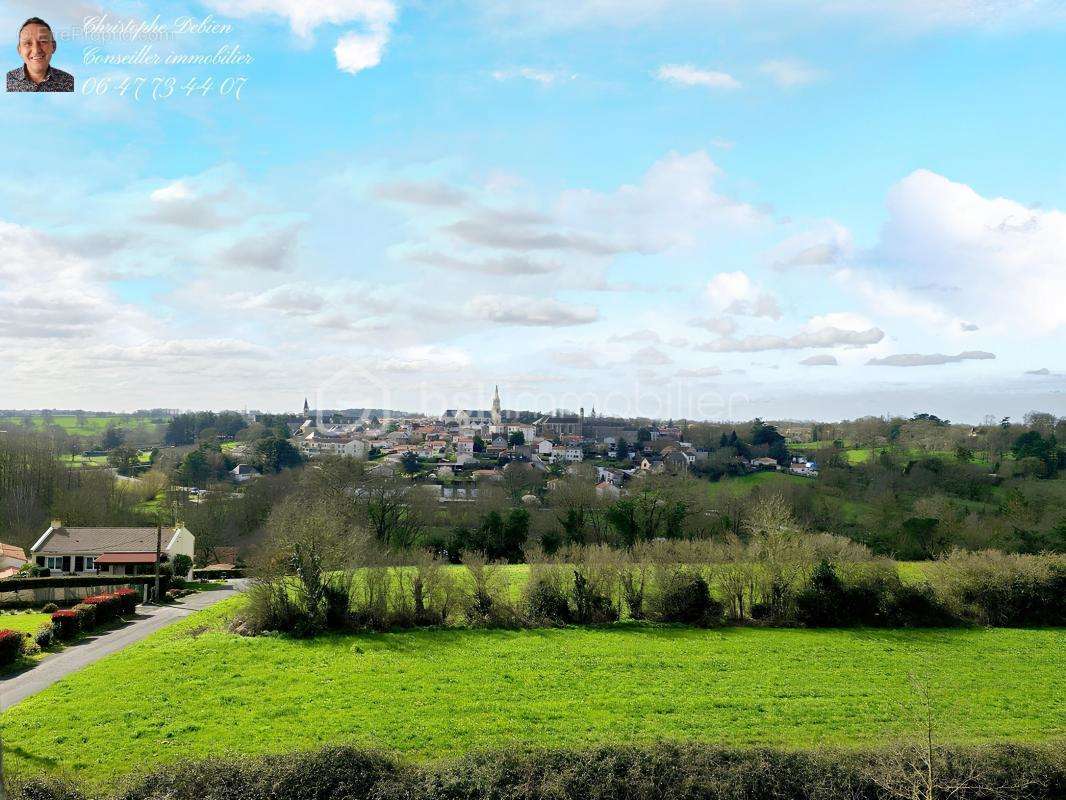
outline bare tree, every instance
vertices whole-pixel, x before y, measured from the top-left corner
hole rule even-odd
[[[930,682],[916,677],[911,673],[912,702],[901,704],[903,713],[912,727],[911,738],[890,747],[868,767],[868,779],[889,797],[901,800],[954,800],[975,795],[992,796],[1005,800],[1019,795],[1034,784],[1032,778],[1008,783],[996,779],[990,773],[979,749],[963,750],[946,747],[941,741],[938,703]]]

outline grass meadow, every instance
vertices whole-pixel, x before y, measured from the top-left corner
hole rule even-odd
[[[79,672],[9,710],[1,717],[6,766],[12,774],[55,773],[102,786],[133,772],[188,758],[227,753],[260,754],[346,743],[377,748],[415,761],[449,757],[480,749],[652,742],[661,739],[803,748],[818,745],[864,746],[909,734],[910,676],[917,675],[932,687],[945,737],[964,742],[995,740],[1042,741],[1066,737],[1066,633],[1056,630],[991,629],[902,631],[733,628],[707,630],[628,624],[607,627],[516,631],[451,629],[325,636],[309,641],[277,637],[241,638],[224,630],[240,599],[234,597]]]
[[[0,613],[0,630],[11,630],[28,633],[33,633],[50,620],[50,616],[46,614],[26,611]]]

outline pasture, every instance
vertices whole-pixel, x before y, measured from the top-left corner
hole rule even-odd
[[[523,630],[423,630],[376,634],[334,634],[307,641],[278,637],[243,638],[225,631],[240,597],[194,616],[80,672],[9,710],[2,718],[6,766],[12,774],[50,773],[105,786],[133,771],[211,754],[260,754],[346,743],[376,748],[422,762],[486,748],[529,748],[670,740],[802,748],[827,744],[859,748],[911,733],[911,675],[930,685],[942,736],[959,742],[1052,740],[1066,735],[1066,634],[1057,630],[971,629],[937,630],[813,630],[753,628],[697,629],[628,624],[607,627]]]

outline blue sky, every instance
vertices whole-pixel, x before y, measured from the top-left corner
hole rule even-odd
[[[1066,116],[1061,113],[1066,6],[1045,0],[776,0],[749,4],[714,0],[485,0],[418,2],[395,0],[209,0],[153,3],[13,0],[0,13],[12,35],[31,13],[47,18],[61,39],[53,64],[77,75],[76,95],[4,95],[2,142],[11,169],[0,181],[0,358],[10,366],[0,380],[0,407],[295,409],[306,395],[323,406],[383,406],[424,410],[486,405],[496,382],[508,407],[541,409],[582,406],[615,413],[698,418],[835,418],[926,411],[969,422],[1039,409],[1066,415],[1064,340],[1066,279]],[[93,41],[71,33],[88,18],[135,25],[156,17],[173,32],[183,18],[231,26],[226,32],[178,33],[166,41]],[[148,45],[158,56],[208,54],[237,46],[253,63],[200,65],[89,63],[92,52],[120,61]],[[174,94],[157,100],[118,93],[123,80],[175,80]],[[247,78],[239,101],[218,91],[224,79]],[[212,88],[186,96],[183,85],[209,77]]]

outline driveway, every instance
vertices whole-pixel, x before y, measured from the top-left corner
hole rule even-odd
[[[232,581],[223,588],[193,594],[174,604],[162,606],[139,606],[137,619],[117,629],[99,633],[65,648],[62,652],[46,656],[33,667],[22,672],[0,680],[0,712],[28,697],[42,691],[63,678],[107,656],[143,639],[153,633],[200,610],[233,596],[235,591],[243,588],[244,581]]]

